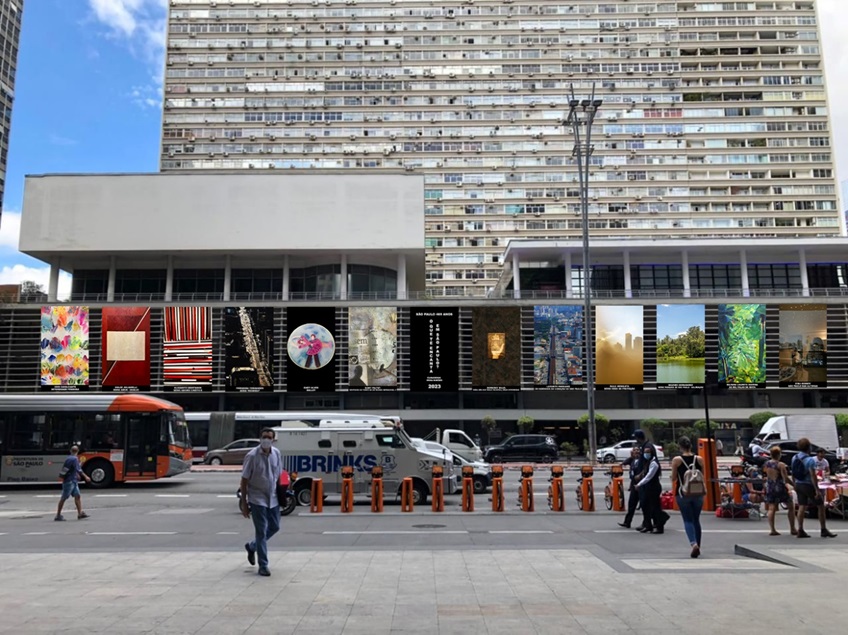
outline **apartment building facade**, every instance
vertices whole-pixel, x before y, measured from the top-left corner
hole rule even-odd
[[[5,187],[5,179],[14,95],[16,70],[24,0],[0,0],[0,204],[2,204]]]
[[[582,100],[594,89],[603,104],[595,120],[589,196],[589,229],[593,238],[806,238],[839,236],[845,227],[838,205],[820,37],[814,0],[675,1],[590,0],[544,3],[519,0],[280,0],[170,0],[161,165],[164,172],[301,170],[423,173],[425,178],[426,285],[434,296],[484,295],[502,275],[504,247],[513,239],[576,238],[583,233],[571,135],[563,126],[571,90]]]

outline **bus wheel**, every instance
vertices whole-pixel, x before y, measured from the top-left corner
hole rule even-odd
[[[99,460],[87,461],[84,465],[84,470],[91,480],[91,485],[96,488],[103,488],[110,487],[114,481],[114,468],[110,463],[101,459]]]

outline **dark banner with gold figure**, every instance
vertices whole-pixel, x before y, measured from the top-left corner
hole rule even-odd
[[[519,390],[521,386],[521,352],[520,307],[477,307],[472,310],[472,389],[477,390]]]

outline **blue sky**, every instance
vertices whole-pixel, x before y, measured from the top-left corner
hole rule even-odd
[[[167,0],[30,0],[25,6],[18,65],[6,187],[0,231],[0,284],[30,279],[46,284],[47,274],[44,263],[18,253],[17,243],[25,175],[44,173],[157,171],[161,115],[161,93]],[[68,287],[67,277],[61,286]]]
[[[657,305],[657,339],[660,340],[667,336],[674,338],[683,333],[693,326],[699,326],[703,332],[705,328],[705,305]]]

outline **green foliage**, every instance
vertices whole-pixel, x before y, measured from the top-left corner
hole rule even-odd
[[[705,419],[701,419],[694,422],[692,426],[698,436],[702,436],[706,434],[707,428]],[[712,431],[715,431],[717,429],[718,423],[711,419],[710,426]]]
[[[719,305],[718,324],[719,345],[718,360],[718,380],[732,384],[757,384],[765,382],[765,305],[756,304]]]
[[[608,437],[608,443],[613,444],[617,443],[623,439],[625,435],[625,431],[619,427],[610,427],[607,437]]]
[[[495,418],[489,415],[485,415],[481,420],[481,425],[485,430],[490,431],[494,430],[497,426],[497,422]]]
[[[848,414],[841,414],[843,413],[835,415],[836,425],[840,430],[844,430],[848,429]]]
[[[669,441],[664,444],[663,449],[664,453],[667,458],[672,458],[680,453],[678,444],[673,441]]]
[[[667,336],[657,342],[657,361],[666,361],[673,358],[684,358],[693,359],[705,357],[705,335],[703,330],[698,326],[692,326],[686,332],[674,338]]]
[[[596,431],[599,436],[608,434],[610,423],[609,418],[596,412],[595,417]],[[585,414],[577,419],[577,424],[583,428],[588,430],[589,414]]]
[[[697,428],[693,427],[681,427],[676,429],[676,438],[678,439],[682,436],[686,436],[692,441],[694,446],[695,442],[701,435]]]
[[[527,415],[522,415],[517,422],[519,433],[524,434],[530,433],[532,431],[535,420],[531,417]]]
[[[577,445],[573,443],[567,441],[560,444],[560,449],[567,458],[571,458],[577,454],[579,450]]]
[[[769,411],[765,411],[761,412],[755,413],[749,417],[749,421],[752,427],[757,432],[765,424],[767,420],[773,417],[778,416],[774,413]]]

